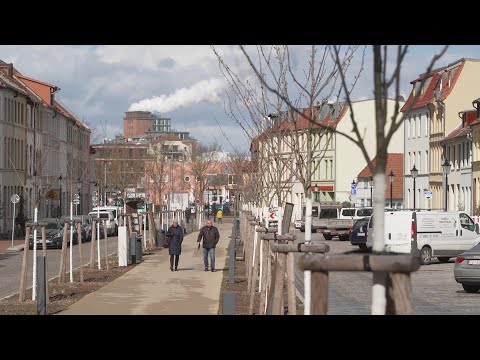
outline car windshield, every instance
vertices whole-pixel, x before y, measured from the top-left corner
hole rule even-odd
[[[359,209],[357,213],[358,216],[371,216],[372,214],[372,210],[374,209],[370,209],[364,208],[366,209]]]
[[[57,223],[49,222],[51,223],[47,223],[46,228],[47,229],[58,229],[58,227]]]
[[[351,217],[355,216],[355,209],[345,209],[343,210],[342,211],[342,216],[351,216]]]
[[[325,209],[321,209],[319,218],[322,219],[333,219],[337,218],[337,209],[335,208],[323,208]]]

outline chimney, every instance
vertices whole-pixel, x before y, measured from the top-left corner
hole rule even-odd
[[[51,92],[50,97],[50,105],[53,106],[54,106],[54,101],[55,95],[54,97],[55,93],[53,92]]]
[[[13,63],[9,63],[11,64],[7,64],[7,73],[9,77],[13,77]]]

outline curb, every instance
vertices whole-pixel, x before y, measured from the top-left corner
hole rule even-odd
[[[24,246],[25,246],[23,243],[22,245],[18,245],[11,247],[7,248],[6,251],[10,251],[15,252],[23,251],[24,250]]]

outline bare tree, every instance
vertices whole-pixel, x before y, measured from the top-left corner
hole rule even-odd
[[[374,45],[373,50],[373,65],[374,91],[376,110],[375,128],[377,141],[376,148],[377,165],[375,169],[371,169],[374,174],[375,191],[374,204],[374,215],[377,219],[374,230],[375,236],[374,252],[384,252],[383,232],[384,228],[383,220],[385,192],[385,169],[388,145],[394,133],[398,130],[405,117],[399,115],[400,105],[399,101],[401,68],[409,46],[398,46],[397,51],[393,53],[395,58],[393,71],[387,70],[388,56],[388,46]],[[259,66],[254,63],[245,48],[241,46],[242,51],[261,83],[270,91],[281,97],[288,110],[306,119],[313,127],[317,126],[325,131],[330,131],[346,137],[358,146],[364,156],[367,163],[371,166],[371,160],[367,153],[363,137],[359,130],[352,107],[351,94],[360,74],[360,72],[351,77],[347,72],[356,49],[352,47],[343,48],[338,46],[327,47],[326,56],[330,56],[336,65],[331,73],[332,77],[324,84],[329,87],[340,81],[341,85],[337,92],[337,100],[344,96],[347,104],[350,108],[350,118],[353,130],[353,134],[341,132],[335,128],[316,121],[312,100],[316,100],[321,92],[311,91],[298,81],[294,80],[295,84],[300,87],[305,94],[313,95],[308,100],[309,113],[307,114],[298,106],[298,102],[294,101],[278,91],[276,81],[270,82],[266,80]],[[385,276],[379,275],[374,279],[372,309],[372,314],[385,314]],[[387,99],[390,87],[395,100],[394,113],[391,118],[387,120]],[[445,53],[447,47],[443,47],[439,54],[434,55],[426,72],[429,73],[438,59]],[[321,74],[325,71],[312,72],[313,61],[310,61],[309,67],[310,71],[306,79],[316,78],[315,73]],[[311,165],[311,156],[312,148],[307,146],[307,168]],[[311,178],[311,172],[307,170],[305,173],[306,179]],[[418,92],[412,101],[411,106],[415,104],[419,94]],[[361,70],[363,69],[364,55],[363,51],[361,62]],[[423,86],[424,78],[419,86]],[[308,199],[307,201],[307,216],[308,214]],[[291,78],[295,78],[293,72]],[[306,223],[306,228],[310,227]]]

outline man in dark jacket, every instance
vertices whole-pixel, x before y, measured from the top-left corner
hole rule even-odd
[[[219,234],[218,229],[214,226],[212,226],[212,221],[207,219],[207,225],[202,228],[199,233],[197,241],[199,244],[203,237],[203,251],[204,259],[205,271],[208,271],[208,257],[210,256],[211,271],[215,273],[215,247],[219,240]]]

